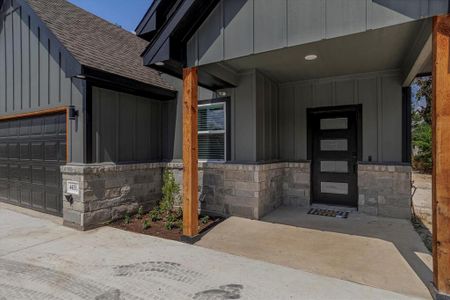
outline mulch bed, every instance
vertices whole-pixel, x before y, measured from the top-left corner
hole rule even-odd
[[[158,237],[166,239],[180,241],[182,234],[182,228],[175,228],[168,230],[165,226],[164,221],[159,221],[153,222],[149,221],[151,227],[144,230],[143,225],[145,220],[148,220],[148,217],[144,215],[140,220],[137,216],[132,216],[128,224],[125,224],[124,220],[122,219],[111,223],[110,226],[120,229],[137,233]],[[202,217],[199,217],[199,234],[201,234],[212,228],[223,220],[223,218],[215,217],[209,217],[208,221],[204,223],[200,221]]]

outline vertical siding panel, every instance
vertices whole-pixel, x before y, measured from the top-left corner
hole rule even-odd
[[[49,100],[49,58],[48,43],[49,45],[48,37],[45,31],[41,29],[40,32],[39,55],[39,70],[40,68],[39,77],[40,84],[39,88],[40,92],[39,96],[39,100],[40,106],[48,106]]]
[[[371,156],[373,161],[378,161],[377,128],[378,121],[377,88],[377,78],[368,78],[366,79],[361,79],[357,81],[358,87],[358,98],[359,102],[362,106],[363,147],[363,155],[362,159],[365,161],[369,161],[369,156]]]
[[[229,59],[250,54],[253,53],[253,0],[237,0],[233,1],[223,0],[224,14],[224,55],[225,59]]]
[[[0,23],[1,28],[0,33],[0,112],[5,114],[6,110],[6,64],[5,49],[6,45],[5,38],[5,25],[4,18],[0,19],[1,25]]]
[[[400,78],[387,76],[383,78],[382,103],[383,101],[382,110],[382,115],[383,131],[382,135],[383,157],[383,161],[390,162],[398,162],[402,161],[402,106],[402,92],[399,86],[401,87]]]
[[[25,110],[30,108],[30,56],[29,33],[29,16],[25,14],[22,14],[21,23],[21,31],[22,53],[22,96],[22,106]]]
[[[67,56],[61,55],[61,62],[60,77],[59,82],[60,80],[61,90],[60,92],[61,96],[61,101],[64,103],[70,104],[72,102],[71,99],[71,88],[72,82],[71,84],[71,79],[66,77],[66,73],[65,70],[68,63],[67,60]]]
[[[325,28],[324,16],[323,12],[324,10],[325,0],[305,0],[301,1],[295,0],[288,0],[287,16],[288,20],[287,26],[288,38],[288,45],[291,46],[318,40],[322,39]]]
[[[293,160],[295,156],[294,149],[294,115],[293,110],[295,98],[294,92],[294,88],[290,86],[280,88],[280,97],[279,101],[280,105],[280,158],[283,160]]]
[[[30,44],[30,76],[31,102],[31,106],[34,110],[39,107],[39,73],[40,75],[39,66],[39,31],[40,31],[35,21],[31,20]]]
[[[314,101],[313,106],[317,107],[324,106],[330,106],[332,105],[333,97],[333,83],[331,82],[323,82],[325,83],[320,83],[316,84],[316,92]]]
[[[14,98],[13,107],[15,111],[20,111],[22,108],[22,50],[21,27],[21,9],[19,8],[12,13],[13,25],[13,47],[14,55],[13,53],[14,61],[13,63],[14,67]]]
[[[327,0],[326,15],[326,38],[331,38],[348,34],[365,31],[367,18],[366,17],[367,12],[366,9],[367,5],[366,1],[358,0]]]
[[[76,108],[79,112],[79,116],[76,121],[70,121],[71,138],[72,156],[72,161],[75,162],[81,163],[85,162],[85,146],[84,142],[85,138],[84,129],[85,115],[83,107],[85,92],[85,81],[78,79],[72,79],[71,97],[72,103]]]
[[[337,81],[335,84],[335,105],[348,105],[353,104],[355,103],[354,98],[354,94],[355,90],[354,86],[355,84],[355,80],[351,79],[352,80],[347,80]]]
[[[50,77],[49,75],[50,80],[49,84],[50,90],[49,89],[50,105],[57,105],[60,101],[59,97],[60,93],[60,79],[59,56],[59,50],[56,44],[50,44],[49,54],[49,63],[50,69],[49,67]]]
[[[5,21],[6,48],[6,106],[5,110],[9,113],[13,111],[14,93],[14,61],[13,38],[13,19],[11,14],[6,16]]]
[[[309,83],[304,85],[297,85],[295,88],[295,143],[295,160],[303,160],[307,159],[307,108],[310,107],[311,100],[313,96],[312,93],[312,87]]]
[[[198,30],[198,52],[199,62],[202,64],[206,64],[210,62],[213,62],[222,60],[224,56],[223,53],[223,21],[222,6],[220,2],[214,9]]]
[[[262,52],[284,47],[287,45],[287,36],[286,22],[287,18],[286,13],[286,1],[261,0],[255,1],[254,14],[254,34],[255,52]]]

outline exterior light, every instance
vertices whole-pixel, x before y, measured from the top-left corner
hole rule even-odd
[[[314,54],[311,54],[306,56],[303,58],[307,61],[313,61],[317,59],[318,57],[318,56]]]
[[[75,78],[84,80],[85,78],[86,80],[86,76],[84,75],[78,74],[80,75],[76,75]]]
[[[75,109],[75,106],[71,105],[68,108],[68,116],[69,120],[74,120],[78,117],[79,113],[78,110]]]
[[[158,66],[164,66],[164,62],[156,62],[155,65]]]

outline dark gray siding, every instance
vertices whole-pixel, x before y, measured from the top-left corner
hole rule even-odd
[[[368,74],[322,79],[280,85],[279,113],[280,123],[279,133],[280,157],[284,160],[307,160],[307,129],[306,110],[313,107],[347,105],[352,104],[362,104],[363,150],[363,160],[368,161],[370,155],[373,162],[402,162],[402,85],[400,72],[382,72]]]
[[[162,156],[162,102],[142,97],[119,92],[101,88],[93,87],[92,92],[93,113],[92,111],[93,126],[93,161],[98,163],[107,162],[123,163],[128,162],[148,162],[161,160]]]
[[[187,48],[188,65],[202,65],[286,47],[298,45],[365,31],[407,22],[448,11],[448,0],[276,0],[222,0],[207,18],[188,43]]]
[[[162,134],[163,138],[162,143],[162,160],[178,160],[182,159],[182,99],[183,83],[181,79],[166,74],[162,74],[162,79],[169,83],[178,91],[177,98],[172,101],[164,101],[162,104]],[[198,91],[199,95],[199,100],[206,100],[216,98],[216,94],[212,91],[201,87],[200,86]]]
[[[68,72],[80,67],[73,58],[61,45],[47,29],[32,11],[25,5],[20,5],[21,1],[15,1],[14,7],[10,7],[11,1],[6,1],[0,16],[0,116],[18,114],[74,104],[80,113],[78,120],[70,122],[69,138],[69,162],[84,162],[85,153],[84,148],[84,97],[85,93],[84,82],[78,79],[68,78]]]

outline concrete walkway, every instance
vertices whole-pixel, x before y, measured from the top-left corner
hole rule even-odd
[[[305,299],[411,299],[402,295],[349,282],[219,252],[199,247],[126,232],[107,227],[87,232],[79,232],[63,227],[49,219],[27,215],[8,209],[3,204],[0,208],[0,299],[113,299]]]
[[[209,232],[197,245],[207,248],[229,253],[323,275],[345,280],[412,296],[431,299],[427,286],[432,280],[432,257],[408,220],[381,218],[352,213],[348,219],[344,219],[307,215],[307,209],[301,209],[282,207],[264,218],[262,222],[234,217],[226,220]]]

